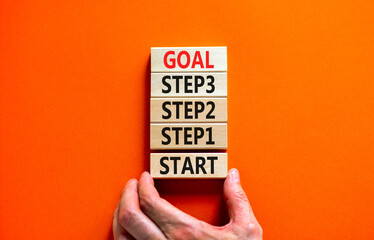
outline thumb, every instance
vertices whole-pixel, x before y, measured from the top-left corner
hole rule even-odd
[[[231,222],[242,225],[242,224],[247,225],[250,221],[253,215],[252,209],[251,208],[247,197],[244,191],[241,186],[239,173],[237,169],[231,169],[229,172],[227,177],[224,183],[223,191],[224,199],[226,203],[228,210],[229,215]]]

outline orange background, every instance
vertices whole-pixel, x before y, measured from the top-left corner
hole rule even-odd
[[[374,1],[147,1],[57,1],[10,1],[0,0],[0,239],[111,239],[112,214],[123,187],[128,180],[149,169],[149,58],[151,46],[228,46],[229,166],[240,169],[243,184],[259,221],[263,227],[265,239],[373,239],[374,191],[374,69]],[[214,224],[226,224],[227,217],[221,196],[223,180],[164,180],[155,182],[162,195],[178,207],[191,214]]]

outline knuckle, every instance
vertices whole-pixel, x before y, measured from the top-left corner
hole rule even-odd
[[[148,196],[142,196],[140,199],[139,204],[141,209],[146,212],[150,211],[153,207],[154,206],[155,198],[156,197]]]
[[[214,235],[216,234],[216,231],[212,231],[212,230],[210,227],[210,225],[203,221],[199,221],[196,226],[197,227],[193,227],[191,231],[192,236],[193,236],[197,239],[210,239],[217,236],[213,236]],[[213,232],[213,235],[212,234]]]
[[[235,234],[238,238],[239,239],[262,239],[262,237],[263,233],[262,228],[257,222],[250,222],[249,224],[241,225],[237,225],[232,229]]]
[[[180,219],[179,221],[175,221],[166,223],[165,227],[164,232],[168,240],[169,239],[213,239],[211,238],[207,238],[203,233],[207,226],[207,224],[205,224],[201,221],[194,222],[186,221],[184,220],[186,219]]]
[[[171,235],[170,238],[173,239],[201,239],[203,238],[198,238],[199,234],[198,233],[199,229],[197,228],[193,228],[189,226],[180,226],[178,227],[173,229],[173,231],[169,234]]]
[[[129,227],[134,221],[138,216],[138,214],[135,210],[126,208],[119,210],[118,220],[121,225],[125,228]]]
[[[262,237],[262,229],[260,225],[256,222],[257,223],[251,223],[244,227],[244,232],[246,236],[251,237],[255,237],[261,239]]]
[[[248,229],[248,230],[251,235],[258,236],[262,236],[262,227],[257,223],[250,223]]]
[[[235,195],[235,198],[241,201],[248,202],[248,199],[245,193],[243,192],[245,191],[237,191]]]

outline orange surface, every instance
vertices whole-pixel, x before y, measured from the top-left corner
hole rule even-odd
[[[228,46],[229,130],[229,166],[241,170],[243,184],[267,239],[373,239],[374,191],[374,5],[373,1],[201,1],[114,1],[10,1],[0,0],[0,239],[110,239],[112,214],[125,182],[149,168],[148,124],[149,112],[149,58],[151,46]],[[215,224],[223,224],[228,220],[221,196],[222,180],[157,180],[157,186],[163,196],[188,213]]]

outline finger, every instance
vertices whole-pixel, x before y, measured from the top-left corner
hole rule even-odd
[[[126,232],[124,228],[120,226],[120,225],[118,222],[118,215],[119,203],[118,203],[116,208],[114,212],[113,219],[113,236],[114,240],[135,240],[130,234]]]
[[[213,227],[208,224],[198,220],[195,218],[183,212],[172,205],[164,199],[160,198],[159,194],[154,186],[154,183],[152,178],[148,172],[144,172],[141,176],[139,181],[138,188],[141,208],[145,214],[151,218],[161,229],[164,233],[167,238],[175,238],[182,235],[185,237],[192,236],[191,234],[198,234],[196,229],[208,228]]]
[[[118,214],[119,223],[130,235],[139,240],[146,239],[165,239],[165,237],[161,230],[140,210],[139,204],[139,200],[137,188],[138,183],[136,179],[131,179],[126,185],[123,191],[121,199],[119,203],[119,207]]]
[[[249,223],[254,217],[253,213],[246,195],[240,184],[240,178],[239,173],[237,169],[231,169],[229,172],[227,177],[224,183],[223,195],[226,202],[231,222],[237,223],[245,225],[248,225]]]

